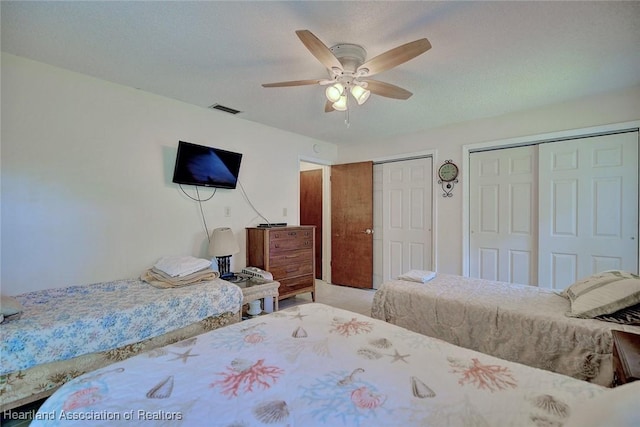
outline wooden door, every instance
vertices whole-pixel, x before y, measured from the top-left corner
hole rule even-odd
[[[323,190],[322,185],[323,173],[322,169],[300,171],[300,225],[315,225],[315,278],[322,279],[322,242],[323,230],[322,226],[323,220]]]
[[[362,162],[349,164],[335,165],[331,167],[331,280],[333,284],[364,288],[372,288],[373,270],[373,162]]]

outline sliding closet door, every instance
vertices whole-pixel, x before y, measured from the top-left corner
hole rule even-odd
[[[535,215],[537,211],[537,181],[536,146],[528,146],[498,150],[470,153],[470,181],[470,276],[521,284],[537,284],[537,225]]]
[[[373,242],[373,288],[378,289],[385,280],[383,278],[383,218],[383,164],[373,164],[373,223],[374,227]]]
[[[433,185],[432,176],[432,157],[390,162],[382,164],[382,269],[383,281],[395,278],[399,275],[412,269],[427,270],[432,270],[432,191]]]
[[[474,277],[535,285],[560,290],[579,279],[601,271],[615,268],[638,273],[638,131],[580,138],[470,154],[470,199],[469,274]]]
[[[578,279],[603,270],[618,269],[634,272],[638,272],[638,131],[558,142],[539,144],[540,209],[539,214],[539,283],[541,287],[563,289]]]

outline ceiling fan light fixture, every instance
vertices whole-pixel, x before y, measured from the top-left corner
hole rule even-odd
[[[355,99],[359,106],[363,104],[367,101],[370,96],[371,92],[368,90],[359,85],[354,85],[351,89],[351,93]]]
[[[325,91],[325,94],[328,100],[335,103],[338,102],[343,94],[344,90],[344,86],[340,83],[335,84],[327,87]]]
[[[372,92],[378,96],[397,99],[408,99],[412,93],[395,85],[375,80],[361,80],[398,66],[422,54],[431,48],[430,42],[425,38],[420,39],[398,46],[367,60],[367,52],[362,46],[350,43],[340,43],[329,48],[309,30],[297,30],[295,33],[307,49],[328,71],[328,78],[300,80],[262,84],[263,87],[289,87],[309,85],[316,85],[326,86],[325,91],[326,98],[324,111],[328,113],[335,110],[345,112],[347,127],[349,123],[349,92],[359,106],[363,104],[368,100]]]
[[[346,111],[347,109],[347,96],[345,95],[341,95],[338,100],[334,102],[332,106],[334,110],[341,111]]]

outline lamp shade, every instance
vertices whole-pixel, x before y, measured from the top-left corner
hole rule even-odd
[[[356,100],[358,104],[358,105],[362,105],[368,99],[370,95],[370,91],[358,85],[356,85],[352,87],[351,92],[353,96]]]
[[[237,253],[240,251],[238,244],[231,229],[227,227],[221,227],[213,230],[209,246],[209,255],[218,257],[227,256]]]
[[[333,108],[338,111],[346,111],[347,109],[347,96],[345,95],[341,95],[338,100],[334,103],[332,105]]]
[[[335,84],[327,87],[325,91],[325,94],[328,100],[332,102],[337,102],[340,98],[344,91],[344,87],[341,83],[337,83]]]

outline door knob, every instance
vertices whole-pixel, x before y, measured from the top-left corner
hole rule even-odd
[[[371,229],[367,228],[368,229],[365,229],[364,233],[367,234],[372,234],[375,232]]]

